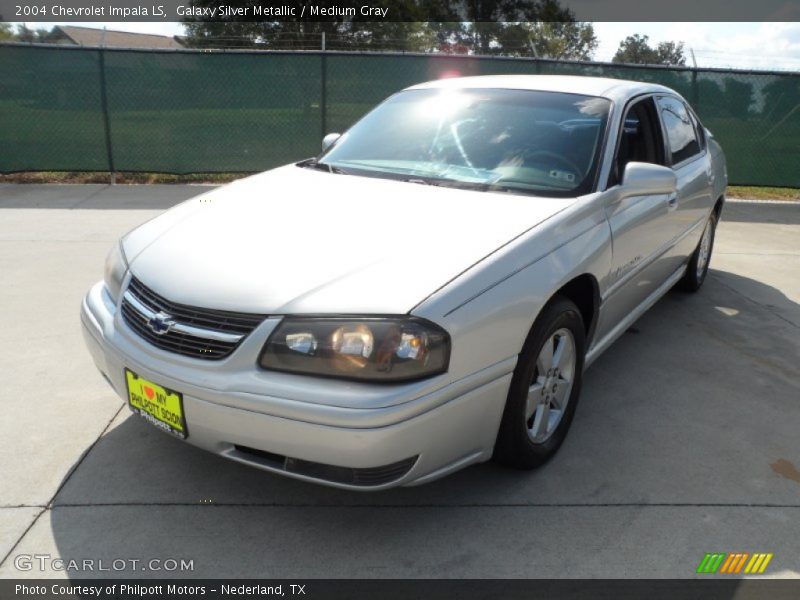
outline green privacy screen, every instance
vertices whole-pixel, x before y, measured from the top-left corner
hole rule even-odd
[[[260,171],[316,154],[324,132],[342,131],[382,99],[408,85],[444,76],[485,74],[526,73],[592,75],[657,82],[673,88],[687,98],[727,152],[730,183],[746,185],[800,186],[800,74],[660,68],[518,59],[405,55],[296,52],[152,51],[9,45],[0,45],[0,172],[32,171],[139,171],[171,173]]]
[[[0,171],[5,172],[24,170],[108,170],[104,129],[99,72],[99,51],[66,52],[53,49],[34,49],[0,46]]]

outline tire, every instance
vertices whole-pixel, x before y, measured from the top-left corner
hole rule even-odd
[[[684,275],[677,285],[678,288],[683,291],[693,293],[698,291],[706,278],[713,249],[717,219],[716,213],[713,210],[707,222],[700,240],[688,263],[686,271]]]
[[[585,347],[585,328],[579,309],[568,299],[557,296],[546,305],[535,322],[525,342],[514,372],[496,443],[493,457],[497,462],[521,469],[531,469],[541,466],[555,454],[563,441],[572,422],[580,393]],[[547,342],[552,350],[552,356],[562,358],[558,364],[551,361],[548,371],[546,358],[551,355],[544,347]],[[569,354],[571,342],[573,354],[570,368]],[[553,373],[552,368],[560,369]]]

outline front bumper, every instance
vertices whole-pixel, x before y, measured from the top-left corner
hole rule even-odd
[[[507,359],[453,383],[443,380],[436,390],[406,384],[382,386],[333,382],[329,380],[263,372],[255,365],[257,351],[280,319],[268,319],[227,359],[214,364],[171,354],[149,345],[127,327],[101,281],[90,290],[82,303],[81,316],[85,341],[95,363],[120,397],[126,398],[125,367],[150,380],[183,393],[189,436],[187,442],[216,454],[263,469],[302,479],[349,489],[379,489],[427,482],[474,463],[490,459],[514,367],[514,359]],[[368,408],[321,403],[319,398],[364,395]]]

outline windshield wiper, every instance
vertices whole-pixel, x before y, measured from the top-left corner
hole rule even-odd
[[[327,163],[322,163],[315,159],[308,159],[295,164],[300,167],[305,168],[311,168],[335,174],[348,174],[345,170]]]
[[[445,178],[417,177],[403,179],[405,182],[436,186],[479,191],[488,191],[507,192],[524,193],[526,192],[514,187],[490,183],[461,181]]]

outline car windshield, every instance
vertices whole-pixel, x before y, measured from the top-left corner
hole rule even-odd
[[[433,184],[489,190],[501,190],[551,196],[577,195],[591,191],[610,105],[607,99],[566,93],[501,89],[419,89],[400,92],[374,109],[351,128],[315,163],[332,171],[403,179]]]

